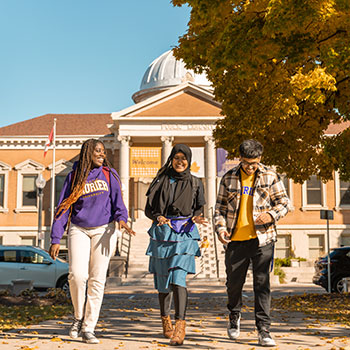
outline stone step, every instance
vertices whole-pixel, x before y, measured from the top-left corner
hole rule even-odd
[[[130,262],[140,262],[144,263],[142,262],[147,261],[149,260],[149,256],[145,255],[143,251],[143,254],[130,254],[129,259]]]
[[[282,268],[285,272],[296,273],[313,273],[314,271],[314,267],[302,267],[298,266],[300,267],[282,267]]]
[[[137,262],[129,261],[129,268],[138,269],[148,269],[148,258],[147,260],[147,264],[141,263],[138,261]]]
[[[146,271],[133,271],[129,273],[128,271],[128,278],[141,278],[152,277],[153,279],[153,274],[151,274],[148,270]]]

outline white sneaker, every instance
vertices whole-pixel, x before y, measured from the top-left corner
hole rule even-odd
[[[231,315],[232,319],[230,319],[227,328],[227,333],[229,338],[233,340],[239,339],[238,338],[240,334],[240,324],[241,314],[239,313],[236,315]]]
[[[271,347],[276,346],[276,344],[274,340],[272,338],[269,332],[270,331],[263,330],[261,331],[259,331],[258,340],[259,338],[259,345],[267,347]]]
[[[98,340],[93,332],[82,332],[82,338],[83,342],[90,344],[99,344],[99,340]]]
[[[82,324],[82,320],[78,320],[74,318],[73,321],[73,322],[69,330],[69,334],[72,339],[77,339],[81,330]]]

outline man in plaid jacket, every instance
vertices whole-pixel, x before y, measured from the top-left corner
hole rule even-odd
[[[239,337],[242,301],[242,291],[249,265],[252,261],[255,301],[255,315],[256,325],[259,335],[259,344],[263,346],[276,346],[270,334],[269,330],[271,322],[270,315],[270,282],[269,278],[276,238],[276,222],[287,214],[290,203],[282,181],[276,172],[260,163],[263,150],[261,143],[255,140],[246,140],[239,146],[240,164],[228,171],[222,178],[217,198],[214,217],[216,230],[219,239],[226,247],[225,261],[227,278],[226,284],[228,297],[229,321],[227,330],[229,338],[235,340]]]

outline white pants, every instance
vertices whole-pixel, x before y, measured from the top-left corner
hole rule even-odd
[[[83,319],[82,332],[93,332],[97,323],[103,298],[107,271],[111,256],[115,253],[117,236],[117,230],[113,221],[112,223],[93,228],[83,228],[73,224],[70,225],[68,237],[69,263],[69,283],[72,302],[74,310],[74,317],[79,320]]]

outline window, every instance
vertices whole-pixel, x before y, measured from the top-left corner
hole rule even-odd
[[[350,246],[350,235],[341,235],[340,239],[341,241],[341,246]]]
[[[302,210],[319,210],[322,208],[326,208],[326,185],[319,180],[316,175],[312,175],[302,186]]]
[[[344,206],[350,205],[350,182],[340,181],[340,205],[342,206],[346,205]]]
[[[0,207],[4,207],[4,182],[5,176],[4,174],[0,174]]]
[[[3,250],[1,251],[0,252],[0,262],[16,262],[16,250]]]
[[[36,206],[37,201],[37,197],[35,181],[37,176],[33,175],[25,175],[23,176],[22,197],[22,205],[25,206]]]
[[[8,199],[8,185],[9,173],[11,169],[11,166],[5,163],[0,161],[0,212],[7,213],[8,211],[7,205]]]
[[[57,206],[57,205],[61,191],[63,187],[64,182],[66,177],[65,175],[56,175],[55,180],[55,206]]]
[[[322,205],[321,185],[321,181],[314,175],[312,175],[308,181],[307,179],[307,204],[310,205]]]
[[[290,200],[290,210],[293,211],[294,211],[295,207],[294,209],[293,194],[293,181],[290,179],[285,175],[281,175],[281,179],[286,190],[286,192]]]
[[[28,236],[26,237],[21,237],[21,245],[25,245],[34,246],[38,245],[36,243],[36,237],[34,236]]]
[[[315,259],[316,258],[323,255],[325,251],[324,236],[325,235],[309,235],[309,258]]]
[[[0,245],[4,244],[3,243],[3,238],[4,237],[0,236]]]
[[[54,202],[56,207],[59,199],[60,193],[63,187],[64,181],[66,177],[72,169],[73,163],[64,159],[59,159],[55,164],[55,200]],[[52,173],[53,166],[51,163],[49,167],[49,169]]]
[[[59,255],[58,257],[64,260],[68,261],[68,237],[65,233],[61,239],[60,244],[60,250]]]
[[[36,190],[35,181],[39,174],[44,170],[44,166],[37,162],[29,159],[15,166],[15,170],[17,170],[17,202],[15,212],[37,212],[37,197]]]
[[[290,193],[289,186],[290,188],[289,183],[289,178],[288,180],[287,176],[282,176],[282,181],[286,190],[288,196],[290,199]]]
[[[19,258],[21,263],[31,263],[38,264],[43,263],[44,257],[41,255],[37,253],[30,251],[21,250],[20,252],[19,250],[20,255]]]
[[[68,249],[68,238],[67,234],[64,234],[60,241],[60,249]]]
[[[291,235],[287,234],[288,235],[278,235],[278,238],[276,244],[276,257],[279,258],[285,258],[291,256]]]

